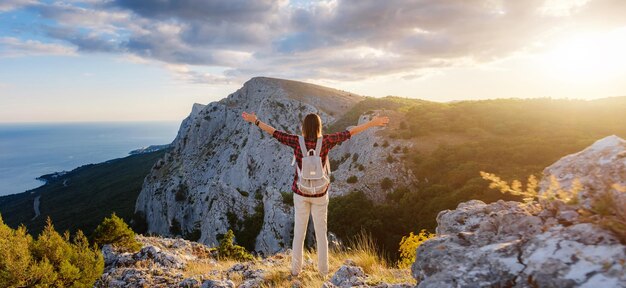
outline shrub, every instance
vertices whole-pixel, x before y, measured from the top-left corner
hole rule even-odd
[[[429,239],[433,238],[437,235],[430,233],[423,229],[415,236],[412,231],[408,236],[403,236],[400,242],[399,246],[400,258],[398,261],[398,267],[402,269],[404,268],[408,268],[411,264],[415,262],[416,258],[416,251],[419,246],[424,242]]]
[[[396,160],[390,155],[389,154],[386,158],[386,160],[388,163],[392,163]]]
[[[581,213],[581,220],[586,222],[593,223],[613,232],[620,240],[622,244],[626,244],[626,208],[626,196],[622,193],[626,192],[626,188],[616,184],[612,186],[613,190],[602,193],[598,193],[591,198],[591,208],[587,209],[583,208],[578,211]]]
[[[201,238],[202,234],[200,227],[195,227],[192,231],[185,234],[184,239],[192,241],[197,241]]]
[[[91,287],[104,271],[104,262],[102,254],[95,246],[90,246],[84,234],[79,229],[71,242],[69,232],[65,232],[62,236],[55,231],[49,217],[45,227],[36,240],[26,233],[25,227],[21,226],[14,230],[7,226],[0,216],[0,287]]]
[[[386,148],[387,146],[388,148],[389,144],[387,140],[385,140],[382,145],[382,147]]]
[[[544,208],[550,208],[553,201],[560,201],[566,204],[572,205],[577,204],[578,198],[578,192],[582,190],[582,187],[579,181],[575,179],[570,190],[563,190],[554,176],[550,177],[551,181],[550,186],[540,195],[537,190],[538,182],[534,175],[530,175],[527,182],[526,189],[522,189],[522,183],[517,180],[513,180],[510,186],[506,181],[500,179],[498,176],[481,171],[480,174],[483,179],[490,181],[489,188],[500,190],[501,193],[524,197],[523,198],[524,203],[531,203],[536,200],[549,207]]]
[[[351,184],[359,182],[358,181],[358,180],[357,176],[353,175],[353,176],[348,177],[346,181],[346,182]]]
[[[385,190],[387,190],[393,187],[393,182],[390,178],[386,177],[381,181],[381,188]]]
[[[106,244],[110,244],[121,251],[132,252],[138,251],[141,247],[141,245],[135,238],[135,234],[125,222],[114,213],[113,213],[110,218],[105,218],[102,223],[98,225],[93,234],[93,239],[95,243],[101,247]]]
[[[229,229],[227,233],[223,237],[220,241],[218,248],[218,257],[221,259],[230,259],[238,261],[249,261],[255,259],[244,247],[234,244],[234,232]]]
[[[171,221],[171,223],[169,229],[171,234],[175,236],[178,235],[182,235],[182,231],[180,223],[177,219],[173,218]]]
[[[249,196],[249,192],[242,190],[238,188],[235,189],[244,197],[248,197]]]
[[[140,234],[146,233],[147,231],[148,224],[145,215],[146,214],[142,211],[138,211],[134,213],[133,218],[131,221],[131,225],[133,230]]]
[[[254,213],[250,214],[245,210],[241,220],[234,211],[227,211],[226,215],[229,226],[233,231],[238,243],[246,249],[251,250],[255,248],[256,239],[260,233],[264,220],[264,205],[262,201],[257,201],[254,209]]]
[[[177,188],[175,196],[175,200],[179,202],[187,199],[188,192],[188,188],[185,184],[181,183],[180,183]]]
[[[485,179],[491,181],[489,187],[499,189],[502,193],[506,193],[523,197],[523,201],[528,205],[537,204],[538,208],[548,209],[554,212],[563,205],[556,205],[556,202],[560,202],[566,205],[575,206],[582,217],[579,219],[582,221],[595,224],[614,233],[619,238],[621,242],[626,244],[626,213],[623,207],[626,206],[626,197],[622,197],[622,193],[626,192],[626,188],[616,184],[613,185],[611,190],[607,191],[596,191],[591,197],[591,207],[587,208],[583,206],[578,205],[578,192],[582,190],[582,186],[579,181],[575,179],[572,186],[569,190],[563,190],[554,176],[551,176],[551,182],[549,187],[541,194],[538,193],[537,188],[538,187],[536,178],[532,175],[528,178],[527,188],[523,191],[521,182],[515,179],[510,185],[495,175],[481,171],[481,176]]]
[[[290,206],[293,206],[294,201],[293,198],[293,193],[291,192],[287,192],[283,191],[279,193],[281,193],[282,199],[283,204]]]

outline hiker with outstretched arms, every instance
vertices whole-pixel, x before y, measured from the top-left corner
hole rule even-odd
[[[312,215],[315,231],[317,247],[319,273],[325,277],[328,273],[327,209],[329,201],[328,190],[330,183],[330,167],[327,153],[338,144],[349,139],[353,136],[372,127],[388,125],[389,118],[376,116],[370,121],[341,132],[329,134],[322,134],[322,120],[317,114],[308,114],[304,119],[301,126],[302,135],[295,135],[280,131],[259,120],[254,113],[243,112],[242,116],[245,121],[255,124],[264,131],[270,134],[281,143],[294,149],[294,158],[292,165],[297,164],[294,179],[292,186],[295,213],[294,226],[294,233],[292,247],[292,275],[297,276],[302,270],[303,247],[309,216]]]

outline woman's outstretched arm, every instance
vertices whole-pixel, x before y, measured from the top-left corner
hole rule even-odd
[[[368,128],[380,126],[385,126],[389,123],[389,118],[385,116],[374,116],[373,119],[368,122],[354,127],[348,130],[352,136],[362,132],[368,129]]]
[[[271,135],[276,131],[276,129],[269,125],[259,120],[253,111],[253,113],[242,112],[242,116],[244,120],[253,124],[257,124],[255,122],[258,120],[258,126],[264,131],[265,131]]]

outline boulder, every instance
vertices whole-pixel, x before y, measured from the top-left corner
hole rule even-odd
[[[527,204],[511,201],[499,201],[488,204],[476,200],[460,203],[456,209],[441,211],[437,217],[437,237],[426,241],[417,248],[415,261],[411,268],[413,276],[418,282],[419,287],[626,287],[626,247],[614,233],[591,223],[585,223],[577,211],[578,208],[588,208],[588,200],[600,193],[617,193],[610,188],[614,183],[623,184],[626,179],[626,141],[612,136],[598,141],[583,151],[563,158],[544,170],[544,178],[541,182],[541,194],[549,187],[549,176],[554,174],[558,181],[562,181],[565,189],[570,188],[575,178],[585,186],[578,206],[569,205],[558,201],[549,206],[557,211],[543,211],[537,203]]]

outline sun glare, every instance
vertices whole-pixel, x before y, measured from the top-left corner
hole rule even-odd
[[[543,55],[540,60],[545,67],[545,71],[552,76],[558,79],[570,82],[599,82],[617,78],[626,75],[626,28],[622,28],[608,33],[599,33],[579,35],[574,36],[562,41],[552,50]]]

